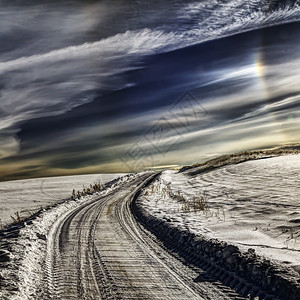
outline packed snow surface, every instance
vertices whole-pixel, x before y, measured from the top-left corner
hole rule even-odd
[[[55,203],[65,199],[70,198],[73,189],[78,190],[82,190],[83,186],[87,187],[91,184],[97,183],[104,184],[124,174],[93,174],[91,175],[86,175],[66,176],[43,178],[21,180],[2,182],[0,182],[0,222],[4,224],[12,222],[11,216],[14,216],[16,212],[21,213],[21,216],[29,215],[41,208]]]
[[[230,165],[202,174],[191,177],[182,173],[168,170],[163,172],[159,180],[154,182],[144,193],[138,202],[150,213],[157,217],[162,218],[194,233],[201,234],[209,238],[216,238],[236,245],[242,249],[254,248],[258,254],[286,263],[298,269],[300,258],[300,178],[300,155],[289,155],[285,156],[250,161],[234,165]]]

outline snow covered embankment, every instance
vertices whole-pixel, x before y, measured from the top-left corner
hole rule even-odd
[[[225,169],[228,174],[232,171],[232,176],[222,176],[217,183],[217,175],[210,172],[205,175],[192,178],[166,171],[139,196],[133,206],[134,212],[144,224],[164,241],[170,243],[169,247],[176,248],[189,261],[205,269],[244,295],[250,294],[252,296],[259,295],[262,300],[265,294],[274,294],[284,299],[298,299],[300,291],[300,281],[299,274],[289,267],[287,262],[297,270],[296,262],[299,254],[296,243],[297,239],[291,243],[292,247],[288,244],[289,232],[277,232],[289,226],[283,226],[292,215],[295,219],[295,207],[288,207],[294,203],[292,198],[286,201],[277,197],[279,192],[286,194],[282,186],[286,186],[292,196],[292,188],[282,176],[287,173],[288,166],[292,166],[293,173],[298,156],[277,158],[230,166],[233,170]],[[226,185],[232,184],[233,178],[248,190],[252,190],[247,183],[252,183],[253,189],[262,193],[264,188],[257,183],[271,185],[273,195],[267,187],[265,192],[270,194],[270,198],[276,201],[276,207],[271,215],[273,209],[267,199],[257,199],[257,195],[253,194],[254,200],[246,193],[244,201],[228,200]],[[271,179],[275,167],[279,181],[283,182],[276,190]],[[225,194],[226,200],[215,196],[221,189]],[[265,177],[263,181],[257,168],[262,168]],[[287,258],[289,254],[293,254],[288,262],[279,261]],[[278,226],[269,228],[274,220]],[[294,226],[294,239],[296,236],[298,228]],[[263,227],[262,218],[269,226]],[[207,176],[211,177],[215,183],[209,182]],[[212,172],[225,172],[223,168]],[[200,193],[206,181],[206,189]],[[267,213],[260,215],[264,207]],[[273,248],[266,244],[273,242]],[[287,247],[277,247],[281,243]],[[230,186],[231,192],[238,193],[232,190],[234,186]],[[229,237],[238,236],[242,236],[234,239]],[[239,238],[244,242],[239,244]],[[218,207],[217,202],[223,206]],[[262,207],[264,200],[266,205]],[[249,211],[249,205],[253,211]],[[272,260],[275,255],[276,261]],[[297,190],[294,184],[293,189]],[[249,172],[254,176],[249,176]],[[291,180],[296,177],[291,176]],[[278,211],[281,206],[282,211]]]

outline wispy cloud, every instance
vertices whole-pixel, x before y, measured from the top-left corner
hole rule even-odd
[[[138,168],[183,164],[221,153],[272,145],[298,139],[299,115],[299,51],[297,26],[291,24],[288,31],[284,30],[277,36],[275,27],[261,31],[244,33],[251,29],[298,19],[300,15],[299,5],[279,8],[268,5],[261,6],[261,1],[252,1],[250,6],[243,1],[209,1],[193,2],[173,1],[169,4],[159,1],[150,6],[143,1],[113,5],[108,1],[86,3],[71,0],[63,3],[29,1],[26,5],[4,2],[0,15],[0,179],[7,179],[47,175],[97,172],[126,171],[126,166],[120,158],[137,145],[145,152],[138,155],[145,160]],[[189,90],[197,100],[196,104],[174,107],[180,97]],[[161,137],[156,142],[151,139],[157,129],[161,130]],[[208,113],[197,114],[202,108]]]

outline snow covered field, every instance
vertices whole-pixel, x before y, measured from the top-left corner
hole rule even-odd
[[[125,174],[93,174],[91,175],[66,176],[19,180],[14,181],[0,182],[0,225],[13,222],[11,216],[14,216],[15,212],[20,212],[22,216],[30,215],[34,211],[46,206],[50,205],[70,197],[73,189],[82,191],[83,185],[88,186],[91,184],[98,183],[103,184]]]
[[[243,250],[253,248],[259,254],[286,263],[299,271],[300,253],[300,155],[289,155],[279,157],[256,160],[233,165],[229,165],[206,173],[191,177],[174,171],[164,171],[159,180],[148,187],[138,201],[148,212],[155,216],[171,222],[184,229],[188,229],[192,232],[203,235],[209,238],[216,238],[237,245]]]

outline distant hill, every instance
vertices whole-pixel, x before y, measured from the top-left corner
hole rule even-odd
[[[233,154],[228,154],[217,157],[209,160],[203,163],[197,163],[192,165],[184,166],[178,172],[186,172],[190,175],[194,175],[206,172],[219,167],[230,164],[235,164],[251,160],[262,159],[271,157],[276,156],[294,154],[300,154],[300,144],[298,143],[296,144],[290,144],[273,148],[257,150],[245,151]]]

